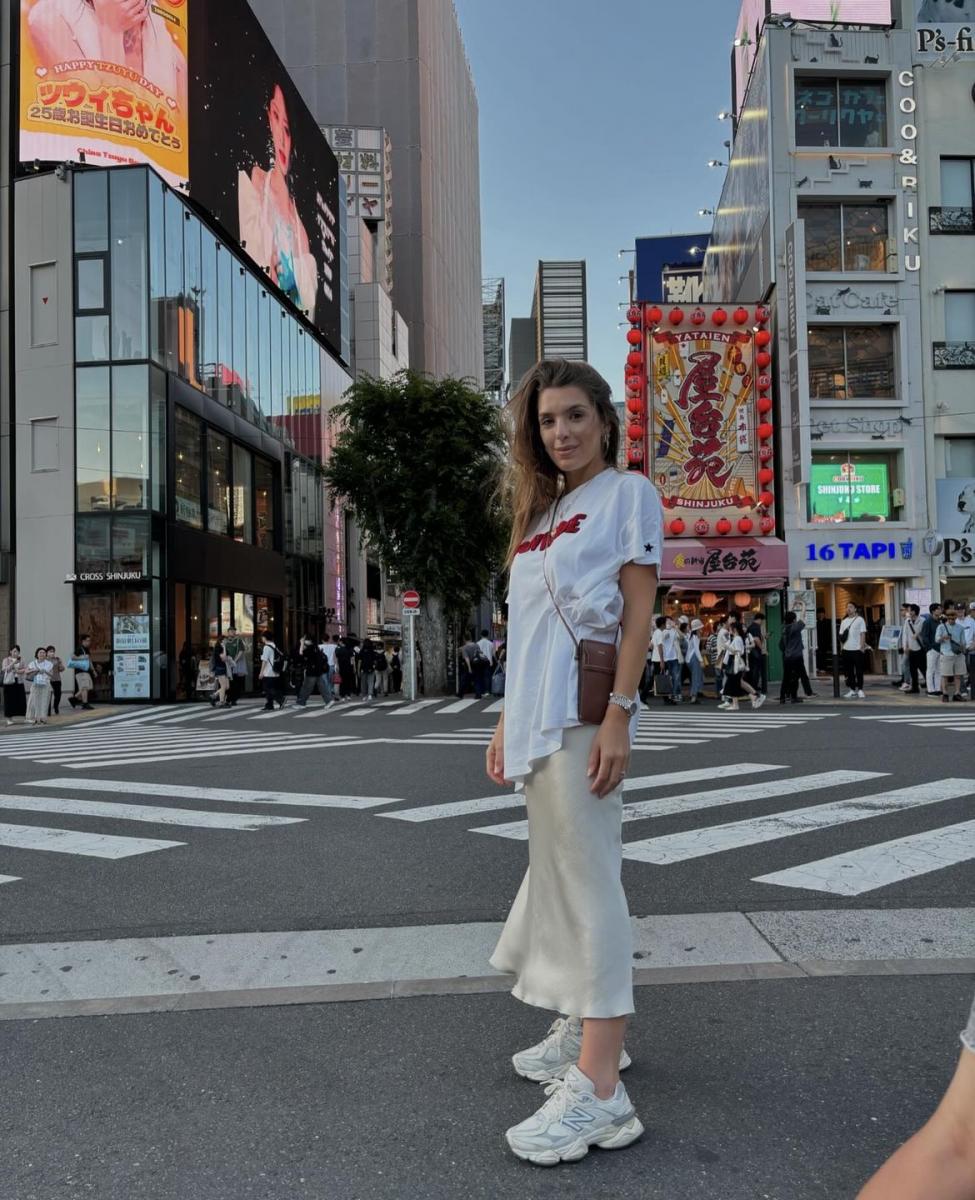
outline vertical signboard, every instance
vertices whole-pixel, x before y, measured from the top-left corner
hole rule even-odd
[[[785,235],[786,265],[786,293],[787,359],[791,446],[791,460],[793,483],[805,483],[806,469],[810,459],[810,426],[807,340],[806,335],[807,319],[805,293],[806,284],[804,220],[797,220],[788,226]]]
[[[766,532],[755,511],[769,508],[773,496],[764,490],[759,473],[771,459],[771,426],[762,425],[757,415],[756,397],[760,387],[755,372],[755,335],[750,327],[751,314],[741,307],[733,320],[721,307],[708,311],[701,306],[686,321],[680,309],[672,313],[671,328],[657,327],[648,337],[649,364],[648,385],[651,409],[649,472],[660,493],[667,517],[668,536],[702,537],[711,534]]]
[[[189,179],[188,92],[188,9],[203,0],[120,0],[96,3],[83,0],[20,0],[19,160],[23,163],[73,161],[102,166],[148,162],[176,187]]]

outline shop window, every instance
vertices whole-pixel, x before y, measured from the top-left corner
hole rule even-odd
[[[804,220],[806,264],[808,271],[885,272],[891,269],[888,260],[892,250],[889,237],[887,204],[828,204],[811,203],[798,205],[798,216]]]
[[[145,509],[148,503],[149,465],[149,424],[148,368],[144,366],[112,367],[112,492],[113,506],[117,509]]]
[[[237,542],[253,543],[253,514],[254,500],[252,455],[246,448],[234,444],[233,451],[233,537]]]
[[[975,437],[953,437],[945,440],[945,452],[946,478],[963,478],[970,479],[975,478]]]
[[[110,194],[112,269],[112,357],[116,360],[145,359],[148,355],[147,307],[147,176],[145,170],[112,171],[110,181]]]
[[[944,292],[946,341],[933,343],[934,369],[975,369],[975,290],[955,290]]]
[[[230,445],[225,435],[214,430],[209,430],[207,434],[207,527],[209,532],[226,535],[229,531],[230,519]]]
[[[175,453],[175,514],[177,522],[199,529],[203,527],[202,512],[202,424],[199,419],[180,406],[176,406],[174,423]]]
[[[795,134],[797,146],[876,147],[887,145],[886,83],[868,80],[832,79],[825,77],[796,78],[795,89]]]
[[[809,519],[813,524],[860,523],[879,523],[902,519],[904,496],[898,480],[899,458],[896,454],[874,454],[857,451],[840,451],[833,454],[813,454],[808,488],[809,500]]]
[[[810,393],[813,399],[848,400],[865,399],[889,399],[895,396],[894,327],[890,325],[864,326],[833,326],[810,326],[808,330]]]
[[[87,367],[76,370],[76,399],[75,403],[77,508],[79,512],[90,512],[108,509],[110,505],[110,375],[108,367]]]
[[[150,445],[152,508],[155,512],[165,513],[167,506],[166,490],[167,486],[167,412],[166,379],[164,373],[155,367],[151,367],[149,372],[150,384],[150,420],[151,424]]]
[[[975,159],[966,157],[945,157],[940,160],[940,190],[941,206],[929,209],[929,224],[931,233],[942,234],[975,234]]]
[[[73,176],[74,186],[73,194],[74,206],[74,249],[76,254],[108,251],[108,174],[98,170],[74,172]]]
[[[256,544],[262,548],[270,550],[275,549],[275,475],[272,463],[256,455],[254,461],[255,529]]]
[[[75,546],[76,569],[79,573],[92,572],[109,572],[111,568],[111,520],[107,513],[93,516],[80,516],[76,517]]]
[[[112,524],[112,570],[119,572],[135,572],[146,577],[150,574],[149,555],[149,524],[147,516],[135,514],[115,515]]]

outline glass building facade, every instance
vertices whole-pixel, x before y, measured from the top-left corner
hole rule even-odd
[[[249,648],[249,684],[254,686],[262,632],[270,631],[288,646],[302,631],[321,632],[343,618],[326,605],[326,511],[320,469],[326,451],[324,409],[351,384],[350,376],[285,300],[180,196],[147,167],[73,171],[76,468],[75,577],[77,631],[92,633],[98,693],[105,699],[191,698],[211,641],[234,624]]]

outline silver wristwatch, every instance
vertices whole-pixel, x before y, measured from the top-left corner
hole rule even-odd
[[[619,707],[625,711],[631,717],[638,712],[638,704],[628,696],[615,692],[610,694],[608,703]]]

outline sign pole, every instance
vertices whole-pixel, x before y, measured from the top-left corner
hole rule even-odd
[[[834,581],[830,583],[831,598],[831,612],[832,658],[833,690],[834,698],[840,698],[840,668],[838,638],[837,628],[836,585]]]
[[[407,620],[408,628],[409,658],[408,686],[407,699],[411,704],[416,702],[417,698],[416,642],[415,630],[416,626],[415,614],[411,613]]]

